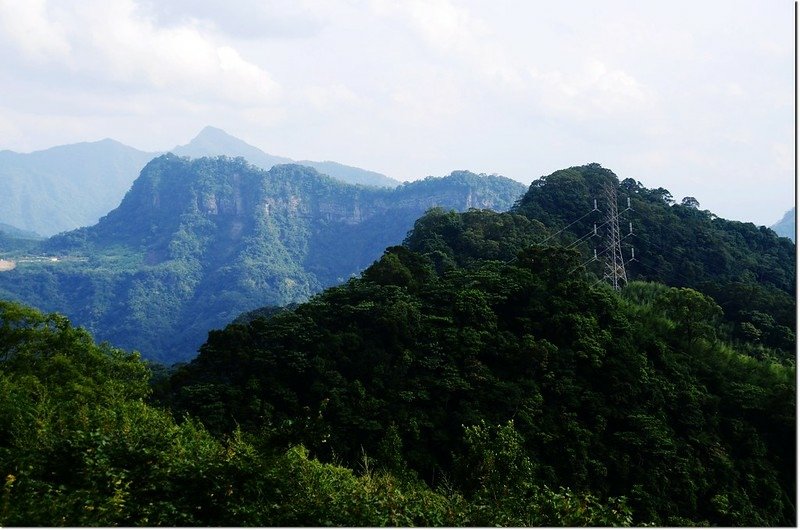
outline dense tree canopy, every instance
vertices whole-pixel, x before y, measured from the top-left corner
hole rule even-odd
[[[475,476],[479,491],[468,500],[457,492],[440,487],[436,491],[405,473],[375,467],[366,455],[358,471],[312,459],[302,446],[281,449],[269,439],[237,431],[216,439],[196,421],[186,416],[177,424],[170,413],[146,404],[148,370],[136,356],[93,342],[84,330],[72,327],[62,315],[46,315],[12,303],[0,302],[0,515],[1,526],[429,526],[558,524],[630,525],[630,512],[622,498],[601,503],[591,495],[577,495],[566,489],[553,491],[525,481],[527,474],[497,498],[498,472],[507,470],[509,465],[529,467],[511,426],[499,430],[479,425],[468,432],[467,445],[473,462],[483,463],[481,476]],[[492,457],[499,450],[502,459]]]
[[[364,451],[387,469],[410,469],[432,486],[446,480],[471,500],[478,492],[499,500],[498,487],[510,487],[517,480],[553,490],[562,487],[603,498],[625,496],[633,509],[634,520],[668,524],[776,525],[794,522],[794,369],[775,362],[757,360],[718,339],[720,308],[711,298],[691,289],[635,282],[620,294],[569,272],[581,263],[577,251],[530,247],[511,262],[478,261],[465,268],[436,270],[437,263],[403,247],[393,247],[359,279],[331,289],[294,309],[211,333],[199,357],[173,375],[173,405],[201,419],[213,432],[226,433],[237,425],[250,432],[268,432],[277,443],[301,442],[320,458],[356,463]],[[478,477],[469,447],[489,425],[509,425],[506,431],[493,433],[519,452],[513,472],[497,470],[507,483],[490,485]]]
[[[592,209],[594,199],[598,198],[598,208],[603,209],[602,186],[609,181],[617,187],[620,209],[624,210],[629,198],[631,209],[621,213],[621,229],[627,233],[627,221],[633,225],[633,235],[624,241],[624,245],[635,247],[636,260],[628,265],[633,278],[659,282],[674,286],[691,287],[714,297],[722,307],[728,320],[738,325],[748,322],[757,327],[761,325],[747,312],[758,311],[772,315],[776,324],[785,328],[781,333],[790,340],[783,341],[774,336],[764,341],[766,346],[785,350],[784,356],[793,358],[796,297],[795,246],[789,239],[780,237],[768,228],[719,218],[708,211],[699,209],[697,201],[688,196],[679,204],[675,204],[670,193],[662,188],[651,190],[630,178],[619,181],[612,172],[595,163],[556,172],[533,183],[528,192],[515,206],[514,211],[536,220],[550,219],[549,227],[556,230],[565,227]],[[603,220],[602,212],[595,213],[567,228],[559,239],[567,243],[588,233]],[[592,245],[603,246],[597,238],[591,238],[584,244],[586,257]]]

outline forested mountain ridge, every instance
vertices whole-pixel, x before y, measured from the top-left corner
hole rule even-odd
[[[94,225],[56,236],[38,245],[39,251],[60,261],[22,261],[16,269],[0,274],[0,295],[52,311],[60,311],[104,340],[143,352],[147,357],[169,363],[191,357],[210,328],[222,326],[243,312],[266,305],[280,305],[304,300],[311,294],[360,272],[388,245],[401,241],[420,214],[433,205],[462,210],[472,207],[508,209],[525,188],[506,178],[478,176],[467,172],[405,184],[393,190],[347,185],[299,165],[280,165],[267,172],[238,159],[221,158],[192,160],[164,154],[148,163],[119,206]]]
[[[633,519],[624,499],[603,499],[564,488],[552,489],[532,484],[524,488],[525,501],[504,495],[499,505],[490,491],[467,498],[451,488],[431,488],[405,471],[393,472],[366,457],[358,469],[317,461],[302,445],[282,446],[265,433],[255,435],[239,430],[230,436],[214,437],[195,419],[183,415],[178,422],[170,411],[148,404],[150,371],[137,355],[94,343],[84,329],[72,327],[62,315],[47,314],[0,300],[0,467],[4,478],[0,498],[0,526],[256,526],[405,526],[556,525],[629,526]],[[493,466],[492,474],[510,471],[509,464],[530,467],[513,436],[503,438],[498,446],[494,429],[477,427],[466,433],[472,457]],[[499,462],[489,454],[496,446],[508,449]],[[512,434],[508,426],[500,434]]]
[[[25,239],[34,240],[43,239],[42,236],[32,231],[24,230],[18,228],[14,226],[4,223],[0,223],[0,233],[5,236],[16,239]]]
[[[0,221],[26,231],[31,231],[47,236],[96,223],[100,217],[115,208],[147,162],[162,153],[138,150],[111,139],[105,139],[97,142],[85,142],[54,147],[30,153],[19,153],[7,150],[0,151],[0,195],[4,201],[0,213]],[[197,158],[224,155],[235,157],[242,156],[251,163],[266,170],[277,164],[294,163],[290,158],[270,155],[255,147],[216,128],[207,127],[186,145],[177,146],[172,150],[175,154]],[[379,173],[330,161],[321,162],[303,161],[299,164],[317,168],[321,172],[343,182],[393,188],[400,183]]]
[[[598,164],[590,164],[558,171],[535,181],[511,211],[531,219],[543,222],[555,235],[547,244],[563,244],[580,250],[589,269],[602,276],[602,254],[598,261],[590,262],[595,248],[600,255],[606,246],[603,188],[608,182],[616,189],[620,212],[620,227],[629,278],[660,282],[668,285],[690,287],[714,297],[724,310],[726,318],[735,326],[739,337],[784,350],[789,358],[794,356],[796,300],[795,245],[766,227],[723,219],[706,210],[701,210],[696,200],[689,196],[677,202],[665,188],[649,189],[630,178],[619,180],[614,173]],[[635,260],[629,260],[632,246],[635,251]],[[598,236],[592,236],[595,225],[599,227]],[[599,211],[592,212],[596,198]],[[634,231],[627,237],[630,222]]]
[[[600,498],[625,497],[634,521],[662,525],[791,526],[795,520],[795,374],[793,325],[782,322],[793,306],[790,243],[766,229],[715,218],[689,198],[675,205],[665,189],[650,190],[594,164],[560,171],[536,181],[510,212],[432,210],[418,220],[402,247],[391,248],[359,277],[290,309],[254,312],[209,336],[198,357],[176,371],[161,395],[174,409],[191,414],[220,436],[236,428],[270,437],[277,445],[301,442],[315,455],[353,466],[367,453],[377,467],[412,470],[430,485],[442,479],[468,499],[492,499],[487,505],[519,515],[515,524],[524,524],[523,506],[530,487],[564,487]],[[667,247],[670,251],[630,265],[630,283],[617,293],[602,282],[588,245],[572,244],[594,230],[593,197],[605,184],[617,187],[621,208],[635,222],[637,254]],[[742,289],[751,296],[723,300],[727,315],[713,298],[687,286],[688,282],[700,289]],[[680,287],[640,281],[635,278],[658,278]],[[470,444],[478,439],[487,444],[477,455]]]

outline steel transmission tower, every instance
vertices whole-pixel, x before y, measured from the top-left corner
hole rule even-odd
[[[625,262],[622,255],[619,225],[619,217],[616,186],[613,182],[608,182],[604,187],[603,191],[604,197],[608,205],[607,218],[605,223],[608,227],[607,240],[607,252],[605,256],[605,268],[604,279],[608,279],[615,290],[620,290],[623,285],[627,283],[627,277],[625,267]]]

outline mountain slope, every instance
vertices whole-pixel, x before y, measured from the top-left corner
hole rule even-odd
[[[66,145],[26,154],[0,150],[0,195],[4,201],[0,213],[0,221],[26,231],[32,231],[46,236],[92,224],[117,205],[147,162],[160,153],[141,151],[110,139]],[[216,155],[242,156],[254,165],[267,169],[277,164],[292,163],[289,158],[270,155],[216,128],[207,127],[188,144],[174,148],[174,154],[196,158]],[[333,162],[304,161],[302,165],[307,165],[344,182],[382,187],[395,187],[400,183],[381,174]]]
[[[42,236],[32,231],[22,230],[18,228],[8,224],[4,223],[0,223],[0,233],[10,238],[19,239],[42,239]]]
[[[664,526],[763,526],[795,524],[795,364],[755,359],[725,340],[718,304],[695,290],[635,282],[620,294],[582,274],[570,273],[582,263],[578,252],[561,248],[530,247],[509,262],[480,260],[438,272],[433,261],[404,247],[393,247],[358,279],[328,290],[301,306],[212,332],[197,358],[174,373],[169,401],[177,411],[187,412],[220,436],[238,429],[270,438],[277,448],[300,442],[321,459],[414,473],[431,485],[447,480],[447,490],[462,492],[467,499],[481,499],[486,510],[508,509],[507,525],[525,525],[522,507],[538,488],[566,488],[599,497],[625,496],[633,509],[633,520]],[[472,248],[494,246],[476,232]],[[470,261],[456,249],[454,262]],[[479,527],[492,522],[479,518]]]
[[[31,231],[47,236],[80,226],[86,226],[94,223],[120,200],[142,168],[154,155],[124,145],[112,140],[107,139],[102,141],[61,146],[26,154],[4,151],[0,152],[0,194],[3,198],[3,206],[0,210],[0,221],[24,230]]]
[[[274,165],[281,164],[294,163],[315,168],[320,172],[341,181],[352,184],[357,184],[381,187],[395,187],[400,183],[379,173],[330,161],[316,162],[307,160],[296,162],[289,158],[271,155],[233,136],[218,128],[207,126],[193,139],[188,144],[177,147],[171,151],[177,155],[195,158],[224,155],[231,157],[243,157],[251,163],[263,169],[270,170]]]
[[[469,501],[457,492],[438,491],[419,481],[407,481],[408,471],[360,471],[317,461],[302,446],[278,447],[267,437],[244,434],[216,439],[197,421],[150,404],[150,367],[136,356],[93,341],[85,330],[75,328],[60,314],[43,315],[31,309],[0,300],[0,466],[5,474],[0,526],[137,527],[357,527],[512,526],[564,526],[631,525],[630,511],[622,499],[599,500],[581,493],[534,488],[522,499],[487,510],[481,496]]]
[[[587,269],[603,277],[603,254],[606,250],[604,184],[609,183],[617,189],[623,250],[630,279],[657,281],[669,285],[695,288],[717,299],[725,311],[725,315],[737,328],[744,338],[754,333],[750,326],[755,327],[760,343],[789,352],[794,350],[796,297],[795,246],[789,239],[779,237],[767,228],[720,218],[708,211],[700,210],[696,201],[689,196],[677,203],[666,188],[648,189],[632,179],[619,180],[613,172],[594,163],[558,171],[534,181],[512,211],[543,223],[558,234],[547,243],[570,245],[582,251]],[[591,261],[595,248],[600,259]],[[599,210],[592,212],[595,197]],[[635,260],[630,261],[632,247],[635,251]],[[594,225],[598,226],[598,236],[593,235]],[[629,199],[631,210],[625,210]],[[630,222],[633,234],[628,236]]]
[[[19,300],[49,311],[60,311],[95,333],[98,339],[140,350],[145,356],[168,362],[190,358],[211,328],[222,326],[243,312],[267,305],[282,305],[307,299],[311,294],[360,272],[389,245],[400,242],[423,211],[435,205],[462,210],[472,207],[507,209],[525,188],[509,179],[456,172],[448,177],[409,183],[394,190],[345,185],[304,166],[279,165],[267,172],[250,165],[242,158],[188,159],[167,155],[151,160],[119,205],[96,225],[62,234],[42,243],[39,251],[62,258],[58,262],[24,260],[13,270],[0,274],[0,296]]]
[[[194,138],[188,144],[175,147],[171,152],[179,156],[187,156],[193,158],[212,157],[222,155],[233,157],[243,157],[250,163],[267,170],[278,164],[284,164],[293,162],[289,158],[271,155],[233,136],[218,128],[207,126]]]
[[[781,220],[776,223],[771,227],[779,236],[786,237],[794,241],[796,240],[795,225],[796,208],[794,207],[785,213]]]

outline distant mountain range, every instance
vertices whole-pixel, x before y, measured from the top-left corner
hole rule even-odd
[[[147,162],[162,153],[141,151],[110,139],[100,141],[66,145],[26,154],[9,151],[0,151],[0,195],[4,199],[0,214],[0,223],[6,223],[24,231],[32,231],[45,236],[96,223],[99,218],[117,205]],[[269,169],[274,165],[294,162],[288,158],[270,155],[216,128],[206,127],[188,144],[176,147],[171,151],[181,156],[196,157],[223,155],[246,158],[249,162],[264,169]],[[343,182],[383,187],[395,187],[400,183],[379,173],[328,161],[324,162],[302,161],[303,165],[310,166]]]
[[[30,231],[22,230],[13,226],[4,223],[0,223],[0,233],[7,237],[18,239],[44,239],[40,235],[34,232]]]
[[[795,227],[796,209],[794,207],[786,212],[780,221],[779,221],[770,227],[779,235],[788,238],[796,242],[796,231]]]
[[[223,155],[231,157],[243,157],[250,163],[263,169],[270,170],[274,165],[294,163],[315,168],[321,173],[350,184],[358,184],[370,186],[386,187],[395,188],[400,182],[379,173],[330,161],[319,162],[306,160],[298,161],[285,157],[271,155],[239,139],[228,134],[221,129],[209,126],[204,128],[189,144],[177,147],[172,150],[173,154],[195,158]]]
[[[0,211],[0,221],[25,231],[31,231],[47,236],[66,230],[94,223],[118,203],[142,167],[153,157],[153,153],[143,152],[110,139],[95,142],[83,143],[61,146],[26,154],[4,151],[0,152],[0,196],[4,197]]]
[[[16,299],[45,310],[62,312],[78,324],[90,329],[100,340],[108,340],[121,347],[140,350],[146,357],[170,363],[192,357],[210,329],[221,327],[244,311],[305,300],[326,286],[341,283],[377,259],[387,246],[400,243],[420,215],[433,206],[463,211],[473,207],[507,211],[526,189],[521,183],[502,177],[476,175],[462,170],[442,178],[428,178],[391,189],[348,185],[301,165],[277,165],[267,172],[240,158],[217,157],[191,160],[168,154],[150,161],[119,205],[95,225],[61,234],[22,250],[17,247],[7,248],[3,256],[16,260],[16,268],[0,274],[0,298]]]

